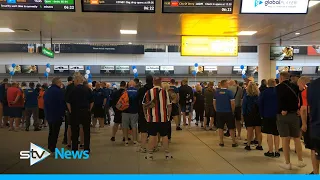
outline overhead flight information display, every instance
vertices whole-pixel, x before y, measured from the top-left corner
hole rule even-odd
[[[7,10],[26,11],[51,11],[70,12],[75,12],[75,0],[0,0],[0,10]]]
[[[232,14],[233,12],[233,8],[234,0],[163,0],[162,3],[162,12],[165,13],[193,13],[212,14]]]
[[[85,12],[109,12],[128,13],[155,13],[155,0],[101,0],[82,0],[82,11]]]

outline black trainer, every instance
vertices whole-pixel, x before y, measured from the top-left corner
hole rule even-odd
[[[263,154],[266,156],[269,157],[275,157],[275,154],[273,152],[269,152],[269,151]]]
[[[224,147],[224,144],[222,143],[219,144],[220,147]]]
[[[230,137],[230,133],[228,131],[225,133],[224,134],[225,137]]]
[[[250,151],[251,149],[251,147],[250,146],[246,146],[245,149],[245,150]]]
[[[115,137],[111,137],[111,139],[110,140],[114,142],[115,141]]]
[[[198,122],[196,122],[195,125],[198,126]]]
[[[177,128],[176,126],[176,131],[178,131],[182,130],[182,129],[179,125]]]
[[[251,140],[251,144],[258,144],[258,141],[257,140],[253,140],[252,142]]]
[[[283,152],[283,148],[280,148],[279,151],[282,152]]]
[[[79,147],[79,149],[84,149],[84,145],[82,144],[80,144]]]
[[[238,147],[238,144],[236,143],[231,145],[233,146],[231,147]]]
[[[262,146],[258,146],[257,145],[256,150],[261,150],[262,152],[263,148]]]
[[[35,128],[34,131],[41,131],[41,129],[39,128]]]
[[[28,126],[25,130],[25,131],[29,131],[29,127]]]
[[[278,158],[280,157],[280,153],[279,152],[275,152],[275,157]]]

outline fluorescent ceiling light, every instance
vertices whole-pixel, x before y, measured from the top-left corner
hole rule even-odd
[[[130,44],[132,44],[132,42],[127,43]]]
[[[120,30],[120,33],[123,34],[137,34],[137,30]]]
[[[310,8],[320,3],[320,1],[309,1],[309,8]]]
[[[296,35],[300,35],[300,33],[298,32],[296,33],[294,34]]]
[[[257,33],[257,31],[242,31],[238,33],[239,36],[244,35],[242,36],[247,35],[248,36],[253,35]]]
[[[0,32],[14,32],[12,29],[8,28],[0,28]]]

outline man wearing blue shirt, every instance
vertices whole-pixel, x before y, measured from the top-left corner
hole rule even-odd
[[[36,89],[35,88],[35,84],[32,82],[29,83],[29,88],[24,90],[25,100],[25,104],[26,122],[26,131],[29,131],[31,115],[33,116],[34,121],[33,125],[34,127],[34,131],[40,131],[41,129],[39,128],[40,124],[38,116],[39,111],[38,108],[38,95],[39,95]]]
[[[104,124],[106,125],[110,125],[111,118],[110,113],[110,99],[112,92],[112,90],[110,88],[110,84],[105,82],[102,82],[102,88],[104,92],[105,98],[106,96],[105,112],[106,115],[104,117]]]
[[[54,78],[52,81],[52,85],[46,92],[44,96],[44,105],[45,115],[49,125],[48,149],[52,152],[55,152],[55,150],[60,129],[63,119],[65,115],[65,103],[64,94],[60,87],[61,87],[62,82],[61,82],[60,78]]]
[[[320,92],[319,94],[320,88],[320,78],[318,78],[318,79],[311,83],[308,89],[307,95],[308,101],[309,106],[310,104],[311,111],[310,116],[311,114],[310,126],[310,130],[311,140],[314,147],[316,159],[319,161],[314,163],[314,170],[312,174],[319,174],[320,153],[320,106],[319,108],[320,102]]]
[[[123,132],[125,140],[125,146],[128,146],[128,131],[130,125],[132,129],[133,142],[135,146],[136,144],[137,146],[137,127],[139,115],[138,114],[139,101],[138,100],[138,90],[134,87],[136,87],[136,83],[134,81],[130,81],[128,85],[128,89],[126,90],[128,94],[129,100],[129,106],[122,114],[122,124]]]
[[[100,89],[100,84],[98,81],[95,86],[96,86],[96,88],[93,92],[94,103],[93,110],[94,117],[93,124],[93,128],[95,128],[97,123],[98,120],[99,122],[99,127],[102,128],[104,127],[104,124],[105,110],[104,108],[106,104],[106,99],[105,92],[101,87]]]
[[[219,145],[222,147],[224,146],[223,135],[224,137],[223,131],[225,124],[226,124],[228,128],[231,135],[232,139],[233,142],[232,147],[237,147],[238,145],[235,140],[235,130],[234,132],[235,126],[234,114],[235,108],[235,101],[233,93],[229,90],[227,89],[228,87],[228,81],[226,80],[222,80],[221,83],[221,88],[216,92],[214,102],[214,107],[216,111],[217,125],[218,130],[219,128],[219,133],[220,141]]]

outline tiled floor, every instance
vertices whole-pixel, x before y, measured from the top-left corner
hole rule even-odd
[[[172,143],[170,145],[171,151],[174,159],[168,161],[164,159],[164,155],[163,151],[156,153],[154,161],[149,161],[144,159],[144,154],[137,153],[135,146],[123,147],[121,132],[118,132],[115,143],[110,142],[111,127],[107,127],[99,132],[91,133],[92,143],[91,149],[92,151],[88,160],[56,160],[50,157],[30,168],[28,160],[19,160],[19,152],[22,150],[28,150],[31,142],[44,147],[47,147],[47,131],[35,132],[32,131],[28,132],[10,132],[6,129],[0,129],[0,173],[94,173],[117,174],[282,174],[293,173],[306,174],[311,172],[311,163],[309,159],[309,150],[304,150],[305,161],[308,165],[304,169],[295,168],[291,171],[286,171],[279,168],[278,164],[283,161],[283,157],[276,159],[264,157],[263,152],[254,150],[250,152],[245,152],[242,140],[239,142],[240,146],[236,148],[232,148],[230,139],[226,137],[224,149],[218,146],[218,136],[216,132],[203,131],[198,127],[194,127],[190,130],[185,129],[182,131],[173,131]],[[61,129],[58,147],[63,147],[62,143],[63,131]],[[296,164],[297,160],[296,155],[292,151],[292,162]],[[265,142],[263,147],[267,148]]]

